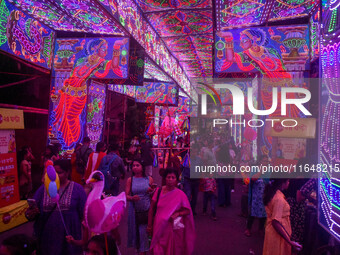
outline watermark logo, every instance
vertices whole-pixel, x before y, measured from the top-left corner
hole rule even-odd
[[[214,92],[214,93],[217,97],[221,105],[222,105],[222,101],[219,95],[215,89],[211,86],[207,84],[201,82],[197,82],[203,86],[204,87],[198,87],[198,89],[199,89],[206,93],[211,97],[215,104],[216,105],[217,105],[216,101],[214,97],[211,92],[206,89],[207,88]],[[205,93],[204,95],[206,95]]]
[[[287,114],[287,105],[295,105],[303,114],[307,116],[313,115],[305,108],[303,104],[307,103],[311,99],[311,95],[310,91],[304,88],[290,87],[283,87],[280,94],[281,96],[281,115],[284,116]],[[244,93],[239,87],[235,85],[225,84],[216,84],[214,88],[224,89],[228,89],[232,95],[233,115],[245,115],[245,98]],[[266,115],[268,116],[276,111],[278,106],[278,88],[273,86],[272,91],[272,106],[268,109],[258,110],[260,109],[255,109],[253,102],[253,88],[249,87],[247,90],[247,103],[249,111],[254,114],[263,116]],[[201,95],[201,115],[207,115],[207,94],[211,96],[216,106],[216,101],[212,94],[204,88],[199,88],[203,91],[207,93]],[[223,104],[216,90],[210,86],[205,84],[205,86],[212,90],[217,96],[221,104]],[[299,94],[299,98],[288,98],[287,95],[291,93]]]

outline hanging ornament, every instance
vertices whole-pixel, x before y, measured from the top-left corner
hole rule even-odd
[[[122,57],[121,62],[122,65],[126,65],[127,64],[127,60],[126,55],[127,57],[127,51],[125,47],[125,45],[121,52]]]
[[[215,46],[217,50],[217,58],[222,59],[223,57],[223,51],[225,48],[225,44],[221,39],[217,42],[216,42]]]
[[[153,163],[153,167],[158,167],[158,160],[157,157],[158,159],[157,153],[155,153]]]
[[[191,154],[187,153],[184,158],[183,160],[183,164],[182,162],[183,167],[190,168],[190,155]]]

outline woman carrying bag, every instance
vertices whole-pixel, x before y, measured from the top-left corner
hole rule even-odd
[[[145,177],[145,168],[141,160],[134,160],[132,164],[132,177],[128,178],[126,188],[127,200],[129,201],[128,216],[128,247],[132,247],[136,248],[139,254],[145,254],[149,249],[149,245],[148,236],[146,230],[148,222],[148,211],[150,207],[151,195],[154,190],[151,186],[153,186],[153,181],[152,177]]]

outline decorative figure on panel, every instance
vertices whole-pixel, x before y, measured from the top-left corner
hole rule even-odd
[[[43,28],[39,22],[32,19],[25,19],[26,15],[22,12],[13,10],[10,14],[8,18],[7,26],[6,35],[8,39],[8,46],[12,49],[13,53],[19,56],[22,55],[25,59],[29,59],[35,63],[45,63],[44,57],[46,58],[48,67],[50,65],[50,61],[49,50],[47,50],[51,48],[53,34],[43,37],[42,34],[47,34],[48,33],[45,28]],[[21,47],[21,51],[19,51],[20,47],[16,44],[19,43]]]
[[[70,77],[65,80],[62,89],[59,91],[60,95],[59,105],[54,109],[55,115],[55,119],[54,124],[59,124],[58,131],[58,139],[66,148],[70,148],[80,140],[82,131],[80,123],[80,115],[85,107],[87,96],[87,88],[86,81],[93,76],[100,78],[104,78],[111,70],[120,77],[124,77],[119,66],[120,54],[120,46],[127,44],[128,39],[119,40],[114,43],[112,59],[110,60],[105,60],[108,48],[108,42],[104,39],[95,39],[88,42],[87,47],[85,51],[87,56],[79,59],[76,63],[70,75]],[[85,40],[80,44],[84,47]]]
[[[166,85],[162,83],[161,84],[157,83],[154,86],[154,90],[152,90],[148,93],[146,103],[164,103],[166,87]],[[151,86],[153,85],[151,84],[150,84]]]
[[[166,96],[165,97],[165,103],[170,104],[176,104],[177,94],[177,90],[176,86],[169,86],[168,88],[168,92]]]
[[[286,86],[292,86],[292,78],[291,74],[287,72],[281,57],[277,51],[273,48],[265,47],[269,41],[265,32],[261,29],[245,29],[240,34],[240,45],[244,51],[238,53],[234,52],[233,37],[232,33],[228,32],[221,32],[217,35],[225,40],[225,44],[222,48],[221,40],[217,42],[217,48],[220,50],[224,47],[225,60],[220,60],[223,61],[221,68],[221,72],[226,70],[236,63],[239,69],[245,72],[253,71],[255,68],[263,74],[263,80],[264,88],[261,92],[265,109],[269,109],[272,105],[272,98],[270,89],[268,88]],[[293,106],[288,108],[287,112],[290,117],[298,117],[300,114],[297,108]],[[277,109],[271,116],[279,116],[281,111],[279,101]]]
[[[137,94],[136,93],[136,98],[137,98],[139,102],[145,102],[147,98],[147,89],[144,87],[138,87],[136,92]]]
[[[226,40],[225,49],[225,53],[226,59],[221,68],[221,72],[227,69],[235,62],[241,70],[247,72],[256,69],[262,73],[265,78],[269,78],[273,82],[278,82],[282,83],[291,78],[290,74],[286,72],[286,70],[281,59],[281,57],[275,49],[265,47],[268,43],[268,39],[265,33],[262,29],[246,29],[240,33],[240,45],[244,51],[237,53],[234,52],[233,41],[233,35],[229,32],[220,32],[218,35]]]

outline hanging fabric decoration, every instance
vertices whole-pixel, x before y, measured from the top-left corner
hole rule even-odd
[[[177,136],[180,136],[182,133],[182,131],[179,125],[179,123],[176,123],[174,127],[174,130]]]
[[[182,163],[183,167],[190,168],[190,156],[189,151],[185,156],[183,160],[183,165]]]
[[[151,122],[150,123],[150,124],[146,132],[146,135],[150,137],[150,138],[156,134],[155,126],[153,121]]]
[[[158,167],[158,159],[157,150],[154,156],[153,164],[153,168],[154,166],[155,168]]]
[[[150,138],[148,135],[149,130],[150,128],[150,124],[144,134],[146,137],[146,138]]]
[[[183,122],[182,129],[185,131],[189,131],[190,128],[189,119],[187,119]]]
[[[160,125],[159,134],[160,135],[163,137],[167,137],[170,136],[171,132],[170,125],[170,118],[167,116],[166,116],[163,121],[161,127]]]

